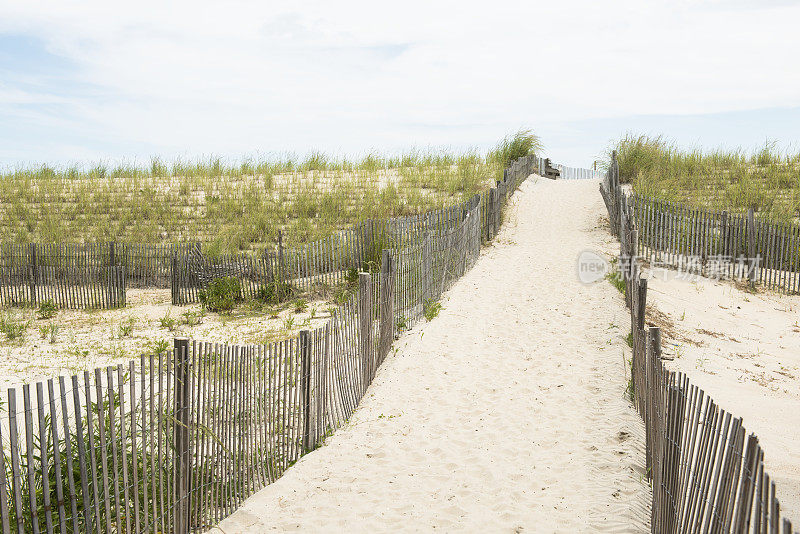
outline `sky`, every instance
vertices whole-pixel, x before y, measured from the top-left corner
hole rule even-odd
[[[97,161],[147,163],[151,157],[195,159],[216,155],[234,160],[287,152],[302,154],[315,150],[356,157],[370,152],[395,153],[412,148],[487,149],[509,132],[528,127],[540,135],[547,156],[566,165],[588,167],[625,133],[661,134],[685,147],[756,149],[770,141],[785,149],[800,149],[800,0],[700,0],[629,0],[496,1],[312,2],[297,1],[155,2],[50,2],[3,0],[0,4],[0,168],[46,163],[69,164]]]

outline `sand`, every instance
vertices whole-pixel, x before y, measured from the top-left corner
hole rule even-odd
[[[0,398],[4,398],[6,389],[62,375],[67,376],[110,365],[125,364],[143,354],[151,353],[160,345],[171,348],[174,337],[190,337],[199,340],[222,343],[256,344],[289,337],[304,328],[313,328],[329,319],[328,302],[320,300],[309,301],[305,311],[296,313],[291,302],[277,308],[255,308],[246,304],[238,306],[229,316],[211,312],[203,313],[200,304],[172,306],[170,289],[127,289],[126,307],[112,310],[60,310],[52,319],[38,319],[35,309],[11,309],[0,310],[22,322],[29,321],[30,325],[22,339],[10,341],[0,333]],[[38,329],[55,324],[59,329],[53,338]],[[172,332],[161,324],[161,320],[164,316],[172,318],[175,322]],[[130,328],[123,333],[122,327],[132,321]]]
[[[648,303],[658,314],[651,312],[648,318],[662,324],[664,355],[675,358],[667,367],[684,372],[691,381],[711,395],[722,408],[742,418],[746,430],[757,434],[765,454],[765,465],[776,486],[776,494],[786,516],[796,524],[800,521],[800,374],[800,297],[765,291],[752,294],[729,282],[697,277],[686,280],[675,271],[654,270],[648,284]]]
[[[643,425],[626,397],[623,357],[629,321],[621,295],[605,281],[585,286],[577,280],[575,262],[582,249],[613,247],[613,240],[602,221],[604,209],[596,181],[553,181],[529,179],[515,196],[499,238],[482,255],[475,267],[444,296],[441,316],[401,336],[349,423],[328,439],[326,445],[298,461],[281,479],[256,494],[214,531],[227,533],[296,530],[315,532],[461,531],[520,532],[647,532],[650,491],[643,479],[644,439]]]

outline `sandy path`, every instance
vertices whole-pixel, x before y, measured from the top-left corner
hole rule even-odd
[[[325,446],[300,460],[280,480],[250,498],[240,510],[219,525],[225,533],[292,530],[342,532],[407,531],[572,532],[597,531],[624,532],[645,530],[649,489],[641,480],[644,455],[642,424],[624,395],[623,354],[629,323],[620,294],[604,281],[585,287],[576,280],[575,262],[580,250],[608,248],[611,237],[600,224],[603,208],[596,181],[551,181],[530,179],[517,194],[498,241],[484,253],[474,268],[447,293],[440,317],[403,336],[395,345],[400,350],[388,358],[349,424],[334,435]]]

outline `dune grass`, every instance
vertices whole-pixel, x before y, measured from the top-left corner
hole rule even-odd
[[[337,159],[315,151],[302,158],[289,157],[231,162],[218,158],[192,162],[152,159],[148,166],[95,164],[84,168],[41,166],[8,170],[0,176],[0,242],[76,242],[109,241],[149,243],[199,240],[222,252],[244,250],[275,241],[278,229],[283,230],[288,245],[314,240],[365,218],[380,218],[420,213],[458,202],[495,183],[510,160],[540,149],[538,138],[529,131],[522,130],[506,138],[485,155],[473,150],[461,153],[413,150],[397,156],[370,154],[358,160]]]
[[[635,191],[662,199],[681,202],[693,207],[742,211],[752,208],[762,217],[780,222],[797,221],[800,216],[800,153],[792,154],[779,153],[772,144],[752,152],[741,150],[684,150],[662,137],[628,135],[617,143],[616,147],[622,183],[631,183]]]

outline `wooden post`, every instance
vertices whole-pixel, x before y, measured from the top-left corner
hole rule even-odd
[[[756,234],[754,214],[753,208],[749,208],[747,215],[747,226],[748,268],[748,278],[751,285],[754,284],[757,278],[756,251]]]
[[[489,189],[488,196],[486,200],[486,241],[491,241],[492,237],[492,224],[494,204],[494,189]]]
[[[109,242],[109,259],[107,277],[107,298],[106,300],[110,308],[114,308],[118,306],[118,301],[116,289],[118,284],[117,279],[115,249],[115,242]]]
[[[175,338],[173,358],[175,378],[174,387],[175,412],[174,435],[176,467],[175,465],[174,492],[175,499],[173,520],[176,534],[189,534],[189,504],[191,463],[189,437],[190,388],[189,349],[189,340],[185,338]]]
[[[29,283],[29,289],[30,301],[34,306],[37,302],[37,288],[38,276],[37,253],[36,243],[31,243],[29,247],[30,251],[30,265],[29,272],[30,276]]]
[[[638,285],[639,287],[638,296],[637,317],[636,326],[639,331],[643,330],[645,325],[647,288],[647,278],[641,278]]]
[[[301,366],[301,388],[303,415],[302,454],[310,451],[312,443],[311,435],[311,354],[310,331],[306,330],[302,330],[299,335]]]
[[[177,253],[173,254],[172,263],[171,289],[172,303],[174,305],[180,304],[179,271],[179,266],[178,257]]]
[[[653,353],[657,358],[661,358],[662,351],[661,344],[661,338],[660,327],[649,327],[650,337],[652,348]]]
[[[726,261],[729,254],[728,233],[728,211],[722,211],[720,218],[720,232],[722,244],[721,243],[720,255],[722,256],[721,260]]]
[[[364,238],[361,262],[362,270],[366,270],[368,271],[372,270],[374,266],[370,265],[366,265],[366,263],[375,259],[372,255],[374,243],[374,235],[373,220],[368,218],[365,222],[364,231]]]
[[[379,345],[378,364],[382,363],[388,352],[394,337],[394,308],[393,304],[394,298],[394,259],[390,250],[384,249],[382,254],[381,279],[380,334]]]
[[[284,272],[285,274],[284,265],[284,254],[282,232],[281,230],[278,230],[278,271],[279,269],[278,278],[278,285],[285,283]]]
[[[362,386],[364,391],[371,380],[372,374],[372,360],[371,356],[372,338],[372,283],[371,274],[362,272],[359,275],[359,343],[362,366]]]

